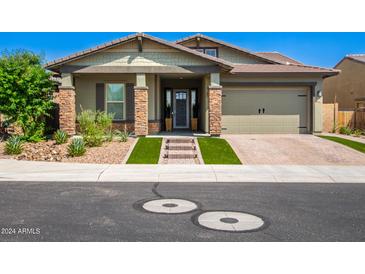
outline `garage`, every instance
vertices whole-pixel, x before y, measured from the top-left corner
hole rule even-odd
[[[271,88],[235,88],[231,87],[223,90],[222,107],[222,133],[237,134],[251,134],[260,133],[283,134],[289,134],[310,133],[310,99],[310,91],[309,87],[287,87],[279,88],[275,87]]]

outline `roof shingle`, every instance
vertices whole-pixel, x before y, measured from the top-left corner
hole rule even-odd
[[[285,64],[293,64],[302,65],[304,64],[300,62],[289,57],[278,52],[256,52],[257,55],[264,57],[268,59],[274,60],[280,63]]]
[[[347,58],[357,61],[365,63],[365,54],[350,54],[346,56]]]

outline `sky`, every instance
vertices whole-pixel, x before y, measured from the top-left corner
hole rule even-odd
[[[236,45],[254,52],[265,51],[277,51],[304,63],[304,64],[325,67],[332,67],[343,58],[346,54],[358,54],[365,53],[365,33],[297,33],[289,32],[285,33],[275,32],[268,33],[262,32],[253,32],[235,33],[231,32],[209,33],[199,32],[201,33]],[[45,61],[50,61],[109,41],[118,38],[125,36],[132,33],[109,33],[105,32],[99,33],[86,32],[80,33],[22,33],[18,32],[12,33],[0,33],[0,51],[22,49],[30,50],[36,53],[44,55]],[[170,41],[174,41],[193,34],[193,32],[162,32],[158,32],[148,34]]]

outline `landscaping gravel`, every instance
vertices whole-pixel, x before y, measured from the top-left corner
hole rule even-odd
[[[4,153],[5,142],[0,142],[0,158],[5,159],[30,160],[37,161],[67,162],[86,163],[115,164],[120,164],[123,160],[134,140],[133,138],[128,138],[128,142],[111,141],[113,142],[106,142],[100,147],[87,147],[85,155],[78,157],[69,157],[67,154],[67,149],[68,143],[60,145],[56,145],[54,140],[45,141],[37,143],[25,143],[23,146],[23,152],[19,155],[10,156]]]

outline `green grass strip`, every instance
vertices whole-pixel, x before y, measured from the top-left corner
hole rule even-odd
[[[363,153],[365,153],[365,144],[360,142],[350,140],[334,136],[318,136],[324,139],[330,140],[344,145],[354,149]]]
[[[205,164],[241,164],[241,162],[229,144],[225,139],[205,137],[199,137],[198,140],[199,145],[202,155]]]
[[[127,162],[127,164],[157,164],[159,160],[161,146],[162,142],[162,138],[150,138],[143,137],[139,138],[137,143],[134,148]]]

